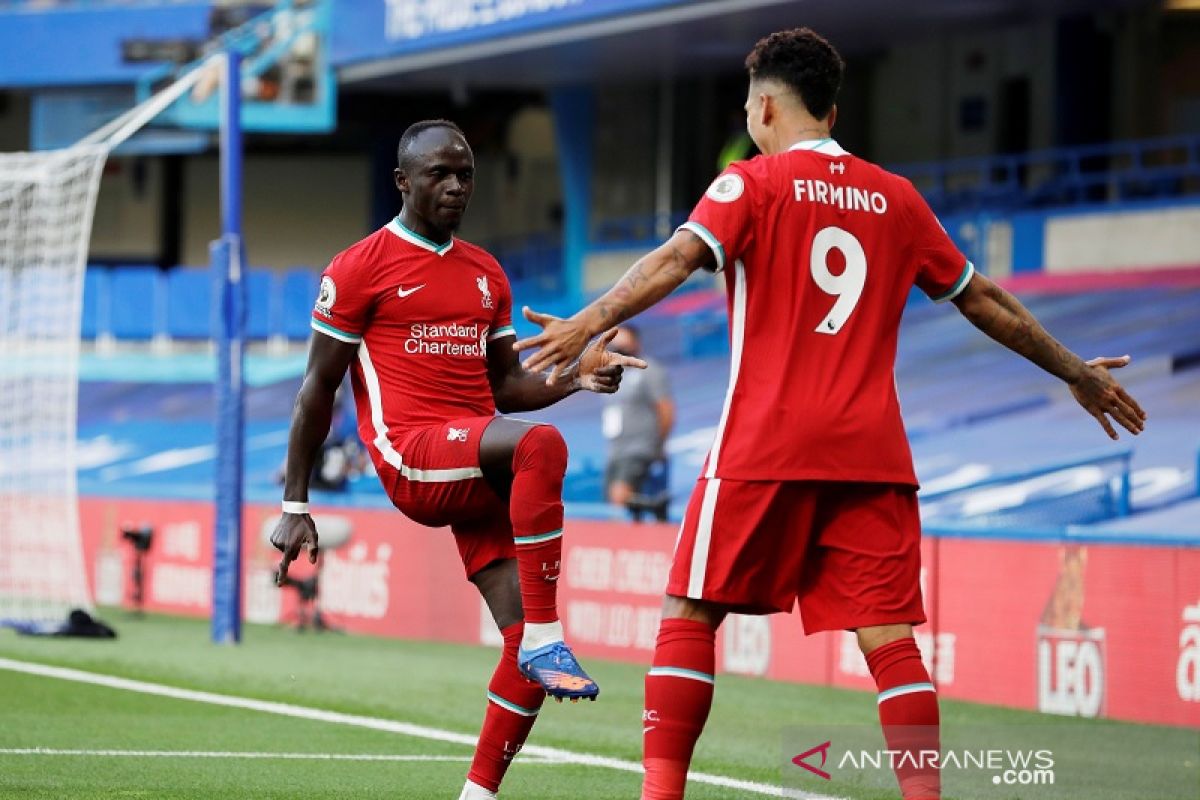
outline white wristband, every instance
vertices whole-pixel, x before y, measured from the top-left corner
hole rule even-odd
[[[303,515],[309,513],[309,506],[308,502],[289,501],[282,501],[282,509],[283,513],[288,514]]]

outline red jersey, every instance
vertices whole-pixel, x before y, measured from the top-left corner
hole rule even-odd
[[[507,278],[497,261],[483,249],[456,238],[439,246],[404,227],[397,219],[334,257],[322,276],[320,293],[312,314],[311,328],[341,341],[360,345],[352,370],[352,384],[356,402],[360,437],[369,447],[378,466],[382,458],[400,471],[400,459],[393,446],[401,435],[414,429],[459,418],[494,415],[496,407],[487,375],[487,347],[490,340],[515,333],[511,323],[512,298]]]
[[[937,302],[954,298],[968,283],[975,269],[952,242],[922,198],[908,181],[847,153],[831,139],[799,143],[786,152],[733,164],[715,180],[682,228],[697,234],[713,249],[718,269],[725,269],[732,349],[729,391],[703,477],[739,480],[833,480],[917,484],[893,378],[901,313],[914,283]]]

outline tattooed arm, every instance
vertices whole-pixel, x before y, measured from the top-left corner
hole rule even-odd
[[[551,369],[546,383],[552,383],[579,357],[592,337],[629,319],[663,299],[699,268],[715,264],[713,252],[698,236],[687,230],[680,230],[662,245],[635,263],[611,290],[568,319],[563,319],[524,308],[524,317],[544,328],[540,334],[515,343],[512,347],[519,351],[535,347],[541,348],[523,362],[526,371],[535,372]]]
[[[1108,417],[1135,435],[1143,431],[1146,415],[1137,403],[1109,373],[1110,369],[1123,367],[1131,361],[1128,356],[1120,358],[1099,358],[1085,362],[1049,334],[1017,298],[985,277],[976,273],[966,288],[953,301],[963,315],[974,325],[990,337],[1068,384],[1072,394],[1082,407],[1097,420],[1111,438],[1117,440],[1118,436]]]

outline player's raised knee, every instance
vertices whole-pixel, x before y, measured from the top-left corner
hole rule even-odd
[[[561,475],[565,474],[568,460],[568,448],[562,434],[552,425],[535,425],[523,436],[517,448],[515,460],[517,464],[524,463],[535,465],[540,469]]]

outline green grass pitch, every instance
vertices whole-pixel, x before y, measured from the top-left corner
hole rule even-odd
[[[0,798],[457,798],[472,750],[467,744],[146,694],[0,669]],[[474,737],[482,717],[484,688],[496,661],[495,649],[328,634],[298,634],[289,629],[248,625],[241,647],[211,646],[205,621],[158,616],[135,620],[113,609],[100,616],[115,624],[121,636],[116,642],[27,638],[0,630],[0,657],[203,691],[396,721]],[[1051,726],[1064,749],[1057,787],[995,793],[995,799],[1073,797],[1096,798],[1200,798],[1200,731],[1057,718],[944,700],[945,725]],[[694,770],[779,787],[786,765],[788,727],[875,725],[875,698],[866,694],[721,675],[708,728],[697,749]],[[529,743],[636,763],[639,759],[643,666],[589,660],[586,665],[603,687],[598,703],[546,704]],[[509,772],[503,798],[638,798],[639,775],[605,766],[562,763],[523,753]],[[895,797],[896,792],[827,783],[824,793],[859,800]],[[759,796],[722,786],[692,785],[687,796],[697,800]]]

